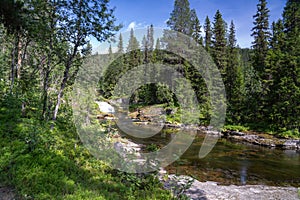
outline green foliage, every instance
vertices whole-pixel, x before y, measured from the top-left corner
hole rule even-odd
[[[278,133],[279,136],[287,138],[300,138],[300,133],[298,129],[290,130],[286,130],[286,128],[282,128],[281,130],[282,131]]]
[[[245,131],[249,131],[250,128],[248,127],[243,126],[239,125],[225,125],[223,128],[224,131],[228,130],[237,131],[243,131],[241,132]]]
[[[214,19],[213,26],[214,24],[213,31],[213,42],[212,40],[213,47],[212,56],[219,70],[223,77],[224,78],[226,71],[225,73],[227,63],[226,50],[227,46],[226,35],[226,24],[222,17],[222,15],[218,9],[214,17]]]
[[[154,152],[160,149],[158,145],[156,144],[152,144],[154,143],[147,145],[146,147],[146,151],[150,152]]]
[[[73,124],[72,125],[69,115],[65,115],[62,120],[58,121],[56,126],[51,131],[49,123],[45,123],[34,117],[24,119],[21,115],[20,102],[11,97],[0,102],[0,136],[2,139],[0,141],[0,178],[5,184],[14,186],[19,196],[25,199],[138,199],[142,198],[147,199],[170,199],[171,197],[168,191],[163,190],[158,180],[153,175],[145,176],[139,176],[123,173],[119,176],[121,172],[116,173],[110,168],[108,164],[91,156],[91,155],[80,142]]]
[[[252,32],[251,36],[255,37],[254,38],[253,46],[254,52],[253,64],[254,68],[258,71],[259,75],[262,75],[264,68],[265,64],[265,60],[268,50],[270,34],[269,27],[269,10],[267,7],[267,1],[265,0],[259,0],[259,2],[257,5],[257,12],[253,17],[255,21],[254,22],[254,27],[252,28]]]
[[[208,16],[206,16],[204,27],[205,37],[205,48],[208,53],[210,53],[210,49],[212,44],[212,31],[211,24],[210,20]]]
[[[167,25],[173,30],[190,36],[191,35],[192,25],[190,19],[191,19],[191,15],[190,4],[188,0],[175,0],[174,5],[174,7],[169,19],[167,22]]]

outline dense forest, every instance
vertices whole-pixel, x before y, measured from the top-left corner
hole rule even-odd
[[[208,125],[211,107],[207,88],[199,72],[192,65],[182,58],[168,51],[168,31],[155,41],[153,25],[149,26],[146,34],[140,44],[131,29],[128,46],[125,47],[122,35],[117,33],[123,26],[115,23],[114,10],[109,7],[109,0],[79,0],[69,1],[49,0],[45,1],[33,0],[0,0],[0,132],[0,183],[15,188],[21,199],[171,199],[171,192],[163,190],[158,180],[150,174],[136,175],[128,174],[111,169],[108,164],[93,158],[81,143],[72,120],[71,93],[73,85],[81,68],[101,55],[92,55],[92,46],[89,40],[90,35],[102,43],[114,37],[118,43],[118,51],[113,53],[111,46],[107,57],[120,56],[111,63],[106,74],[99,80],[99,94],[107,98],[114,97],[113,87],[120,76],[128,70],[138,65],[151,63],[170,64],[191,81],[199,103],[200,115],[196,116],[203,125]],[[221,11],[217,10],[213,19],[206,17],[202,26],[195,9],[190,8],[189,0],[175,0],[174,8],[167,23],[169,29],[189,36],[210,55],[221,74],[226,91],[226,101],[227,107],[226,124],[243,126],[256,131],[262,131],[285,136],[300,137],[300,0],[287,0],[281,19],[274,22],[269,21],[269,8],[266,0],[259,0],[256,12],[253,17],[253,44],[251,48],[240,48],[237,43],[234,21],[228,22],[224,21]],[[147,105],[164,104],[172,108],[179,106],[175,95],[163,84],[149,84],[140,88],[131,98],[131,103]]]
[[[299,1],[288,1],[284,10],[282,18],[275,22],[269,23],[269,11],[266,1],[260,1],[257,5],[257,12],[253,17],[254,21],[252,31],[253,40],[251,49],[244,49],[237,46],[236,32],[234,22],[226,23],[217,9],[213,21],[206,17],[203,27],[204,33],[201,32],[201,25],[195,10],[190,8],[189,1],[175,1],[174,8],[167,23],[170,29],[184,34],[192,38],[209,53],[221,74],[225,86],[227,107],[226,124],[247,126],[252,129],[276,133],[282,135],[299,136],[299,94],[299,57],[297,49],[299,38]],[[100,82],[100,93],[107,98],[113,97],[112,91],[118,79],[127,71],[134,67],[147,63],[169,64],[175,67],[177,71],[181,73],[192,82],[193,88],[196,92],[201,112],[202,123],[207,125],[210,117],[210,101],[207,88],[200,74],[193,70],[191,64],[179,57],[170,53],[168,47],[170,39],[167,33],[155,42],[153,34],[154,30],[153,25],[148,27],[147,33],[140,44],[134,34],[134,30],[131,31],[127,49],[124,49],[122,34],[119,35],[117,54],[126,53],[123,57],[119,58],[113,62]],[[136,103],[140,102],[149,105],[154,104],[167,103],[172,106],[177,105],[176,98],[163,84],[151,84],[141,88],[132,98]],[[110,56],[114,55],[110,47]]]

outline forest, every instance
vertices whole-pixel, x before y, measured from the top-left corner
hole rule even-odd
[[[188,0],[175,0],[174,9],[170,8],[170,16],[167,22],[168,29],[161,38],[154,39],[155,26],[149,25],[141,43],[137,39],[132,28],[127,47],[120,32],[123,24],[117,24],[114,14],[116,8],[111,8],[109,0],[77,0],[71,1],[49,0],[1,0],[0,6],[0,148],[0,187],[14,188],[16,199],[174,199],[170,191],[164,189],[153,174],[130,174],[113,169],[106,163],[93,157],[80,141],[73,120],[71,92],[80,70],[87,64],[94,63],[100,58],[110,59],[114,58],[107,71],[100,79],[98,85],[98,94],[106,99],[119,97],[113,93],[114,86],[123,73],[135,67],[144,64],[170,64],[186,78],[190,80],[198,101],[201,112],[196,118],[199,125],[207,126],[211,117],[211,105],[208,90],[200,73],[185,59],[168,51],[168,45],[171,40],[168,30],[174,31],[189,37],[210,56],[220,72],[226,93],[226,99],[221,101],[227,105],[225,124],[228,127],[234,127],[241,130],[249,130],[267,133],[281,137],[300,138],[300,0],[287,0],[281,18],[273,22],[269,20],[268,0],[258,0],[256,13],[253,13],[252,44],[251,48],[242,48],[237,45],[235,21],[226,22],[218,9],[213,19],[206,17],[202,25],[195,9],[191,8]],[[174,109],[180,107],[177,97],[163,84],[151,84],[140,87],[130,98],[131,107],[163,104],[168,108]],[[117,42],[117,51],[113,52],[111,45],[107,55],[92,53],[91,36],[102,42],[113,39]]]

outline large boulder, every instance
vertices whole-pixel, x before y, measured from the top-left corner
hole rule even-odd
[[[110,103],[104,102],[96,101],[97,105],[98,103],[99,109],[102,113],[106,113],[110,114],[115,113],[115,111],[114,107],[109,104]]]

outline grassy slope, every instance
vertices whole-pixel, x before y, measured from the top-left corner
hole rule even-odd
[[[80,142],[77,136],[75,128],[68,121],[68,117],[64,117],[67,120],[58,122],[54,130],[50,130],[49,124],[44,124],[34,118],[21,118],[18,104],[6,104],[1,101],[0,114],[0,183],[14,187],[18,193],[19,199],[126,199],[171,199],[170,192],[161,189],[161,185],[156,178],[152,175],[141,177],[136,176],[119,172],[110,168],[107,164],[92,157]],[[15,105],[9,107],[6,105]]]

